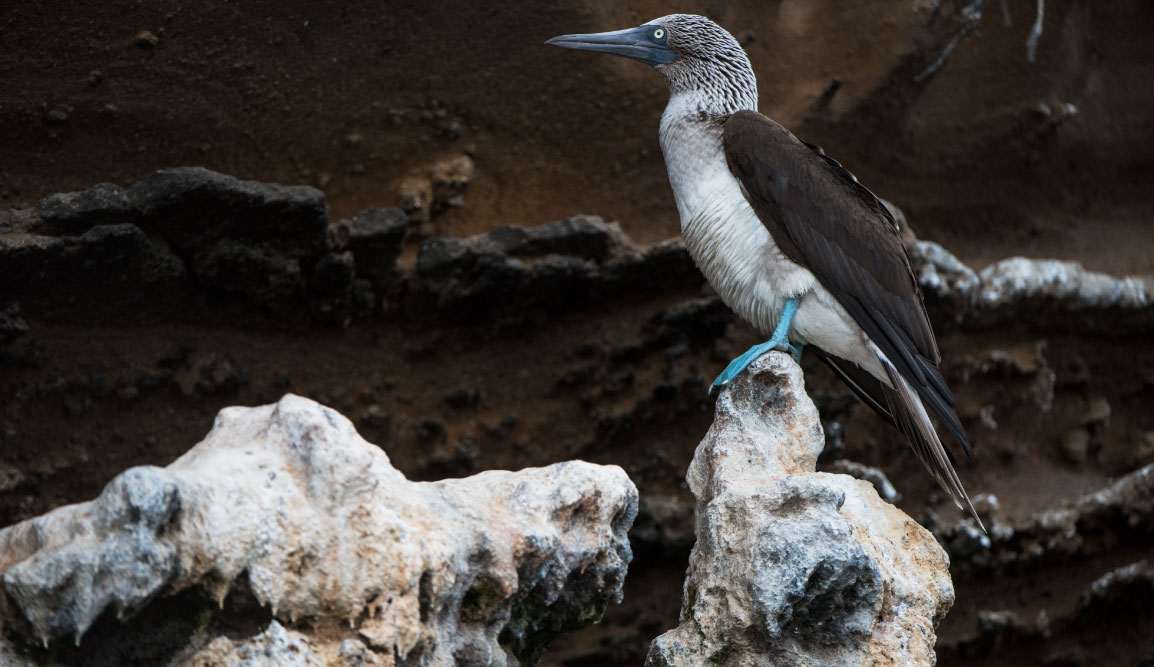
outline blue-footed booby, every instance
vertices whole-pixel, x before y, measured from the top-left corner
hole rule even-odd
[[[771,337],[731,362],[713,384],[723,386],[760,355],[774,349],[791,351],[797,359],[806,344],[867,404],[904,434],[917,456],[957,504],[981,523],[929,416],[934,413],[973,461],[973,453],[954,407],[955,400],[941,373],[939,350],[895,220],[881,201],[835,160],[759,112],[756,80],[749,58],[734,37],[711,20],[697,15],[673,14],[634,28],[603,33],[563,35],[546,41],[549,45],[621,55],[653,66],[664,77],[671,95],[660,121],[660,139],[687,249],[713,288],[734,312]]]

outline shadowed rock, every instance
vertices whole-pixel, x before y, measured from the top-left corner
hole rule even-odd
[[[224,238],[252,246],[262,245],[269,251],[299,259],[318,255],[324,250],[325,230],[328,224],[326,203],[321,191],[305,186],[288,186],[241,180],[197,167],[182,167],[160,170],[128,188],[102,183],[87,191],[49,195],[36,205],[41,222],[31,231],[50,234],[79,233],[97,224],[135,224],[146,231],[163,236],[180,256],[190,258],[211,250]]]
[[[57,660],[34,647],[60,639],[53,651],[76,640],[79,664],[115,664],[135,625],[149,627],[165,614],[187,614],[185,633],[135,659],[162,665],[190,652],[205,652],[190,664],[244,664],[244,658],[267,649],[300,655],[332,656],[360,644],[386,664],[534,664],[552,637],[598,621],[610,601],[618,601],[631,552],[625,535],[636,514],[637,491],[620,468],[573,462],[517,472],[489,471],[469,478],[427,483],[408,482],[380,449],[362,440],[346,418],[310,400],[288,395],[275,405],[221,410],[207,438],[167,468],[137,467],[115,478],[95,501],[62,508],[0,531],[0,570],[6,597],[0,599],[0,618],[7,636],[22,635],[24,639],[0,651],[21,651],[40,664]],[[274,621],[259,638],[227,622],[231,607],[246,597]],[[164,599],[186,600],[193,590],[220,604],[165,604]],[[342,664],[326,660],[300,664]]]
[[[404,211],[396,207],[388,208],[370,208],[355,214],[350,220],[342,220],[337,227],[347,232],[347,245],[355,258],[357,273],[377,286],[396,279],[396,261],[403,248],[403,242],[408,224],[408,219]]]
[[[928,665],[934,663],[935,628],[954,601],[946,554],[927,531],[893,506],[881,500],[871,484],[848,476],[813,472],[824,441],[817,410],[804,391],[801,369],[784,353],[770,353],[754,363],[719,395],[714,423],[696,452],[686,478],[697,500],[697,540],[690,557],[679,627],[658,637],[651,646],[646,664],[656,666],[733,665],[850,665],[873,664]]]

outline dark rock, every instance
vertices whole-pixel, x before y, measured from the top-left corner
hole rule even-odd
[[[209,395],[226,391],[235,391],[248,386],[251,382],[251,372],[235,363],[231,358],[218,354],[211,354],[204,359],[193,369],[195,390],[202,395]]]
[[[264,303],[303,298],[305,278],[312,277],[314,301],[332,298],[330,281],[339,281],[340,319],[346,318],[351,310],[351,279],[344,267],[330,270],[342,260],[328,259],[326,266],[316,269],[328,246],[327,206],[320,191],[307,187],[290,187],[239,180],[200,168],[177,168],[158,171],[127,189],[102,183],[86,191],[51,195],[39,201],[31,232],[55,235],[82,235],[48,239],[33,237],[33,241],[0,239],[0,253],[34,253],[36,248],[49,248],[61,257],[47,280],[32,283],[49,289],[55,282],[94,267],[94,263],[68,247],[109,239],[90,236],[98,229],[114,230],[124,243],[131,241],[155,257],[120,263],[116,266],[100,257],[95,263],[111,267],[106,275],[86,276],[85,282],[108,282],[108,275],[124,277],[126,281],[156,281],[148,272],[183,276],[182,262],[196,283]],[[87,289],[107,303],[111,290]],[[319,308],[320,316],[332,319],[331,308]],[[180,302],[178,293],[164,295],[169,303]],[[295,312],[281,307],[281,313]]]
[[[465,240],[451,237],[426,239],[421,245],[418,252],[417,273],[423,275],[442,275],[455,268],[467,266],[470,262],[475,260],[476,256]]]
[[[158,171],[129,188],[127,193],[141,216],[140,226],[163,235],[180,254],[195,254],[226,238],[252,245],[265,245],[269,250],[297,259],[316,258],[326,249],[327,208],[322,191],[306,186],[284,186],[237,179],[197,167],[184,167]]]
[[[602,390],[604,394],[609,395],[617,394],[633,384],[634,378],[634,372],[630,367],[619,372],[611,374],[605,377],[602,383]]]
[[[466,436],[461,439],[452,448],[438,447],[429,459],[418,466],[418,474],[421,479],[439,479],[447,477],[459,477],[471,474],[477,470],[477,461],[481,454],[481,450],[472,439]]]
[[[598,274],[596,265],[589,261],[567,256],[550,255],[531,264],[490,251],[477,252],[465,241],[454,239],[430,239],[423,244],[418,259],[418,275],[409,297],[412,311],[424,317],[434,316],[448,322],[476,324],[503,318],[518,322],[537,315],[562,311],[585,304],[594,294]]]
[[[1092,614],[1101,611],[1116,613],[1122,610],[1140,611],[1154,607],[1154,569],[1147,560],[1142,560],[1112,571],[1095,580],[1079,598],[1077,605],[1079,614]]]
[[[163,240],[129,224],[96,226],[79,236],[51,237],[29,235],[19,239],[0,234],[0,297],[18,298],[26,308],[32,305],[39,309],[55,306],[68,306],[71,312],[104,304],[134,304],[143,301],[155,301],[157,296],[178,297],[189,287],[183,262],[172,252]]]
[[[133,39],[134,45],[140,48],[147,49],[153,49],[159,42],[159,37],[152,32],[147,30],[144,30],[137,33]]]
[[[173,369],[179,367],[184,366],[193,352],[195,352],[198,346],[195,342],[188,340],[182,340],[166,352],[157,362],[157,367],[162,368]]]
[[[362,319],[366,319],[372,316],[377,308],[377,301],[378,297],[371,284],[368,280],[358,279],[353,281],[352,292],[352,305],[354,315]]]
[[[52,195],[44,198],[36,206],[42,224],[36,230],[55,233],[84,230],[98,224],[131,223],[165,238],[180,256],[189,257],[211,250],[221,240],[228,239],[248,245],[264,245],[267,251],[299,259],[318,257],[324,250],[327,222],[327,206],[320,191],[306,186],[285,186],[240,180],[197,167],[182,167],[158,171],[127,189],[103,183],[87,191]]]
[[[358,276],[369,280],[376,286],[393,279],[395,273],[396,261],[402,250],[404,237],[408,224],[408,217],[402,209],[395,207],[387,208],[370,208],[355,214],[350,220],[340,222],[348,229],[348,247],[355,256]]]
[[[694,515],[695,510],[693,501],[669,495],[647,495],[640,498],[637,517],[629,534],[631,545],[636,555],[640,557],[664,560],[685,560],[695,541],[694,528],[695,524]]]
[[[18,303],[11,303],[5,307],[0,309],[0,345],[11,343],[26,335],[29,330],[29,326],[25,320],[20,316],[20,308]]]
[[[493,439],[502,440],[509,438],[514,430],[519,424],[519,417],[512,415],[507,415],[499,420],[498,424],[486,426],[486,434]]]
[[[388,443],[391,424],[391,416],[385,412],[381,406],[376,404],[368,406],[360,419],[359,430],[365,439],[378,445],[382,446]]]
[[[557,380],[557,385],[563,388],[570,389],[585,385],[596,373],[598,366],[592,363],[586,363],[565,371]]]
[[[858,403],[858,399],[849,391],[834,392],[825,390],[816,390],[811,393],[811,397],[818,409],[825,435],[826,443],[819,458],[819,465],[834,461],[843,457],[845,450],[844,436],[846,431],[846,422],[852,414],[853,407]]]
[[[709,345],[724,335],[733,319],[732,311],[718,297],[691,299],[679,302],[662,309],[645,324],[647,340],[657,347],[665,347],[673,345]]]
[[[433,419],[423,419],[414,425],[414,431],[418,440],[422,442],[444,442],[447,438],[447,431],[445,426],[441,421]]]
[[[552,222],[533,228],[510,226],[496,228],[489,233],[489,240],[499,251],[516,256],[539,256],[549,254],[561,254],[598,259],[606,256],[609,249],[609,231],[602,219],[594,216],[576,216],[559,221]]]
[[[70,118],[70,113],[69,109],[56,107],[47,111],[44,116],[45,121],[51,124],[62,124],[68,122]]]
[[[958,571],[995,569],[999,572],[1031,570],[1043,565],[1073,562],[1101,548],[1102,544],[1130,543],[1147,544],[1154,535],[1154,464],[1150,464],[1118,479],[1106,487],[1059,508],[1038,513],[1012,526],[1000,522],[991,524],[989,536],[982,534],[972,521],[966,520],[936,532],[938,539],[949,547],[952,564]]]
[[[340,324],[347,323],[352,314],[354,281],[356,266],[352,252],[327,254],[318,261],[309,285],[310,298],[315,311],[319,317],[327,321]]]
[[[599,342],[591,340],[590,341],[586,341],[579,346],[575,352],[576,356],[580,358],[588,358],[600,355],[603,350],[602,346]]]
[[[621,234],[595,217],[579,216],[533,228],[506,226],[469,239],[431,238],[420,246],[415,274],[406,297],[406,311],[422,317],[469,324],[474,327],[515,324],[521,326],[538,324],[554,313],[566,312],[640,290],[676,290],[701,285],[702,279],[680,241],[662,243],[639,253]],[[715,312],[727,321],[730,316],[721,308]],[[702,335],[714,335],[709,324]]]
[[[606,262],[603,271],[606,286],[612,292],[659,289],[666,290],[674,290],[703,284],[704,279],[696,267],[680,239],[676,239],[654,245],[646,250],[641,256],[627,255],[612,258]]]
[[[298,260],[292,259],[257,248],[229,241],[225,241],[198,255],[193,260],[196,274],[202,284],[229,291],[260,298],[283,297],[293,294],[301,282],[301,268]]]
[[[1074,465],[1079,466],[1085,463],[1088,457],[1090,449],[1091,436],[1088,430],[1084,428],[1076,428],[1069,431],[1063,435],[1059,443],[1061,451],[1068,461]]]
[[[480,404],[483,397],[481,391],[476,389],[466,389],[462,388],[454,391],[444,397],[444,401],[447,406],[454,409],[465,409],[474,407]]]
[[[131,223],[137,220],[136,211],[125,190],[117,185],[109,183],[100,183],[85,191],[53,194],[41,199],[36,207],[42,222],[38,225],[33,226],[33,231],[56,234],[69,233],[81,233],[97,225]]]
[[[613,364],[627,363],[636,361],[643,357],[646,349],[641,345],[629,343],[614,346],[610,351],[610,359]]]
[[[679,389],[677,384],[670,382],[663,382],[654,386],[653,393],[653,397],[658,400],[663,402],[673,400],[677,396]]]

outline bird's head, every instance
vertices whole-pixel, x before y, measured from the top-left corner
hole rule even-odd
[[[756,79],[747,56],[737,40],[727,31],[706,17],[688,14],[674,14],[650,21],[636,28],[600,33],[564,35],[550,39],[545,43],[561,47],[601,52],[624,56],[653,66],[665,79],[672,95],[693,94],[709,102],[709,112],[730,113],[740,109],[757,109]]]

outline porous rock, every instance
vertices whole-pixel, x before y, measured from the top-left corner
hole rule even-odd
[[[786,354],[772,353],[761,358],[719,394],[714,423],[696,452],[686,479],[697,500],[697,541],[691,553],[679,626],[653,641],[646,663],[653,666],[728,665],[933,665],[936,626],[951,606],[954,596],[946,554],[929,533],[901,511],[881,500],[871,484],[848,476],[814,472],[824,441],[817,410],[805,393],[801,370]]]
[[[700,285],[702,280],[680,239],[651,246],[634,245],[616,225],[591,216],[578,216],[532,228],[516,226],[499,227],[486,234],[465,238],[427,238],[421,245],[407,300],[409,311],[421,317],[457,323],[521,321],[559,312],[565,312],[621,294],[649,290],[675,290]]]
[[[316,256],[324,250],[325,231],[328,224],[326,203],[320,190],[304,186],[288,186],[241,180],[198,167],[182,167],[160,170],[128,188],[102,183],[87,191],[49,195],[36,204],[41,223],[32,231],[51,234],[82,232],[96,224],[134,224],[166,239],[180,256],[193,257],[211,250],[224,238],[298,259]]]
[[[408,226],[408,218],[404,211],[396,206],[387,208],[370,208],[355,214],[350,220],[342,220],[338,226],[346,230],[348,247],[355,258],[357,273],[377,285],[381,284],[393,279],[397,270],[396,261],[402,250],[404,237]]]
[[[95,303],[132,304],[145,300],[154,302],[160,296],[181,297],[187,284],[186,266],[163,239],[130,224],[100,224],[78,235],[57,237],[28,234],[0,234],[0,297],[18,298],[30,311],[60,305],[76,310]]]
[[[964,520],[938,532],[939,540],[948,545],[956,571],[992,569],[999,573],[1035,570],[1041,566],[1074,562],[1100,550],[1102,543],[1130,542],[1147,543],[1154,534],[1154,464],[1149,464],[1119,478],[1103,488],[1057,507],[1034,514],[1013,524],[991,520],[989,536],[982,534],[971,520]]]
[[[12,649],[33,656],[40,641],[78,641],[90,664],[99,664],[91,647],[115,645],[115,637],[87,637],[86,631],[112,633],[147,620],[156,600],[199,591],[225,604],[243,592],[274,619],[262,637],[236,638],[237,629],[197,620],[198,632],[175,645],[204,651],[202,664],[242,664],[263,645],[295,654],[300,664],[346,664],[322,657],[363,642],[382,664],[533,664],[554,635],[596,622],[611,601],[618,600],[631,553],[626,534],[636,514],[637,491],[620,467],[573,462],[517,472],[491,471],[467,478],[425,483],[408,482],[382,450],[362,440],[345,417],[310,400],[288,394],[275,405],[221,410],[208,437],[167,468],[137,466],[116,477],[94,501],[65,507],[0,531],[0,571],[6,596],[0,596],[3,637],[23,636]],[[148,655],[149,664],[173,664],[173,654]],[[214,605],[195,616],[218,614]],[[124,623],[95,622],[112,616]]]
[[[976,272],[938,244],[920,240],[914,242],[908,249],[915,272],[928,297],[927,306],[938,320],[984,326],[1009,321],[1047,330],[1110,331],[1146,331],[1154,322],[1154,276],[1130,276],[1118,277],[1086,270],[1079,262],[1017,257],[1003,259]]]

